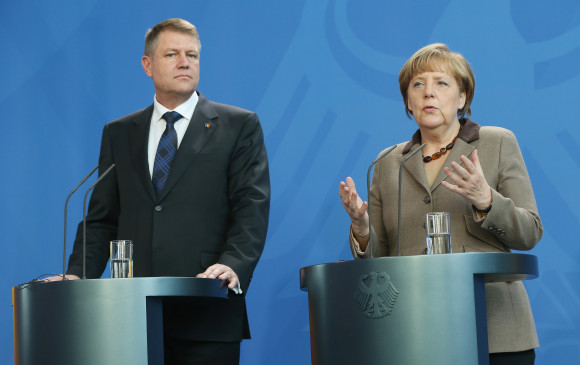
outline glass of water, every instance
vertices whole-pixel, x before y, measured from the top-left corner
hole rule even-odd
[[[442,254],[451,253],[451,242],[450,215],[446,212],[432,212],[426,214],[426,230],[427,252],[429,254]]]
[[[133,244],[131,240],[113,240],[110,244],[110,264],[111,278],[133,278]]]

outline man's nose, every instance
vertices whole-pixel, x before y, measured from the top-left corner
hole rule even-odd
[[[183,68],[189,68],[189,63],[187,55],[185,53],[182,53],[178,54],[178,67]]]

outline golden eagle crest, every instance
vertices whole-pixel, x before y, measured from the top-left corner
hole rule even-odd
[[[384,317],[390,315],[397,300],[399,292],[391,282],[389,275],[384,272],[371,272],[366,275],[361,275],[358,287],[355,294],[354,299],[361,309],[367,318],[371,318],[375,319]]]

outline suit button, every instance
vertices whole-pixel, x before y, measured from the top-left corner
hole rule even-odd
[[[158,212],[162,211],[162,207],[160,206],[156,206],[155,209],[156,212]]]
[[[426,196],[424,199],[424,201],[427,205],[428,204],[431,202],[431,198],[430,196]]]

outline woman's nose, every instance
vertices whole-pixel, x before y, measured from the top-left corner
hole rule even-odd
[[[434,96],[434,90],[432,85],[428,84],[425,87],[424,92],[424,96],[425,98],[429,98]]]

